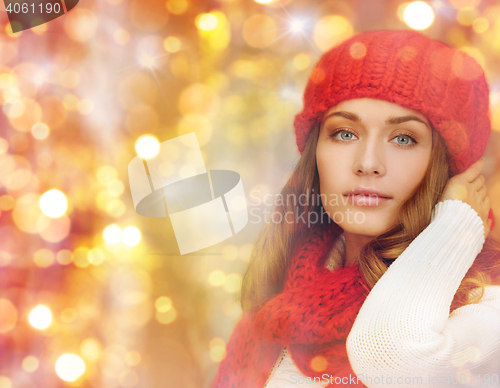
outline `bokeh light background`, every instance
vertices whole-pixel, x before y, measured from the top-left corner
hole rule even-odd
[[[193,254],[180,256],[169,218],[145,218],[134,213],[127,173],[128,162],[137,154],[154,154],[157,143],[195,131],[207,169],[228,169],[240,173],[250,209],[261,215],[267,207],[251,201],[280,190],[297,158],[292,126],[293,117],[301,108],[301,96],[310,70],[324,50],[358,32],[373,29],[419,29],[472,55],[484,67],[491,89],[492,134],[484,170],[495,213],[500,216],[500,6],[496,0],[441,0],[407,3],[399,1],[211,0],[82,0],[73,11],[47,24],[13,35],[4,8],[1,13],[0,64],[0,388],[49,387],[209,387],[240,311],[239,288],[255,238],[265,222],[252,216],[245,229],[228,240]],[[165,162],[161,174],[170,175],[173,167]],[[500,225],[492,233],[499,238]]]

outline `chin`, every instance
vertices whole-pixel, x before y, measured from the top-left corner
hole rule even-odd
[[[368,215],[362,223],[348,222],[343,222],[338,224],[344,231],[352,234],[361,235],[369,237],[376,237],[384,233],[390,229],[392,224],[389,220],[381,220],[381,217],[368,217]]]
[[[376,237],[386,232],[395,224],[396,220],[390,213],[386,211],[380,212],[362,211],[358,208],[331,208],[325,209],[332,220],[346,232],[354,234],[372,237]]]

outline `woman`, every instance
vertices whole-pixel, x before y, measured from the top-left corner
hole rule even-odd
[[[297,145],[302,156],[281,194],[287,200],[275,207],[284,222],[268,224],[259,237],[242,284],[243,315],[232,335],[212,387],[289,387],[304,384],[311,386],[377,387],[396,386],[442,387],[458,383],[481,387],[500,385],[500,245],[487,237],[493,221],[481,171],[481,159],[490,133],[488,86],[481,68],[472,58],[414,31],[369,31],[355,36],[325,53],[312,71],[304,95],[304,109],[294,120]],[[308,195],[308,202],[294,201],[302,194]]]

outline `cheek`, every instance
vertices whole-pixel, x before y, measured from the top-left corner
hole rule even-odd
[[[399,189],[402,193],[404,197],[408,198],[415,193],[422,182],[425,176],[428,164],[422,163],[422,159],[418,158],[416,159],[401,160],[399,164],[396,164],[394,172],[397,182],[394,182],[394,187]]]
[[[338,152],[328,152],[328,150],[322,150],[318,146],[318,151],[316,155],[316,160],[321,189],[329,190],[330,191],[341,181],[342,177],[346,176],[345,166],[342,166],[342,159]]]

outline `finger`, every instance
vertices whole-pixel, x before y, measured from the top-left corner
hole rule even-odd
[[[486,210],[486,212],[490,213],[489,212],[489,210],[491,207],[490,198],[486,196],[483,201],[483,205]]]
[[[475,191],[479,191],[482,187],[486,187],[484,186],[485,182],[485,179],[483,175],[481,174],[475,178],[471,183]]]
[[[485,196],[486,198],[487,191],[486,186],[483,185],[478,191],[477,191],[481,199],[484,200]]]
[[[479,174],[484,165],[484,160],[480,159],[477,161],[469,167],[466,171],[461,174],[464,179],[469,182],[472,182]]]

